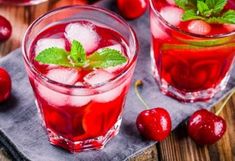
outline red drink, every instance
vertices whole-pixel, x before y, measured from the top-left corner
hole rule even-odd
[[[216,92],[225,88],[229,76],[229,72],[233,64],[235,47],[234,38],[234,34],[228,34],[235,29],[235,25],[229,24],[210,24],[200,20],[181,21],[182,16],[184,12],[181,8],[177,7],[174,0],[151,0],[150,23],[151,23],[152,43],[151,55],[152,59],[152,65],[154,76],[159,84],[162,92],[169,95],[184,101],[206,100],[212,97]],[[234,7],[230,1],[224,9],[230,9]]]
[[[87,149],[99,149],[103,147],[105,143],[118,133],[121,122],[121,116],[126,95],[129,87],[135,64],[136,57],[135,52],[131,46],[127,42],[126,36],[111,26],[92,20],[91,16],[102,15],[104,11],[109,16],[113,16],[105,11],[91,7],[81,7],[75,6],[55,11],[54,16],[60,12],[66,16],[70,12],[74,13],[77,9],[82,12],[74,14],[75,19],[63,20],[57,20],[57,22],[46,27],[32,38],[32,42],[28,47],[28,53],[26,63],[31,63],[32,67],[38,74],[34,74],[30,68],[27,68],[31,84],[37,100],[37,105],[48,133],[50,142],[65,148],[71,151],[79,151]],[[54,65],[47,65],[35,61],[35,57],[43,50],[53,47],[63,48],[67,51],[71,51],[71,44],[73,40],[79,41],[83,46],[88,56],[95,52],[106,48],[118,50],[129,60],[126,63],[118,66],[101,69],[87,68],[71,68]],[[85,18],[80,19],[75,15],[83,16],[87,9],[95,13]],[[115,17],[110,17],[116,22]],[[129,32],[133,34],[131,29]],[[72,16],[67,18],[73,18]],[[27,41],[27,37],[24,39]]]

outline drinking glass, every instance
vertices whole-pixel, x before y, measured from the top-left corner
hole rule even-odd
[[[162,93],[173,97],[179,100],[189,102],[209,100],[211,98],[218,92],[225,88],[230,76],[230,72],[234,62],[235,46],[234,40],[235,32],[213,35],[200,35],[191,33],[171,24],[161,16],[160,12],[156,9],[155,5],[159,0],[150,0],[150,26],[152,40],[151,49],[151,58],[153,74],[159,86]]]
[[[92,149],[101,149],[113,137],[118,134],[121,123],[124,104],[136,63],[138,48],[137,40],[134,32],[130,26],[120,17],[111,12],[100,8],[89,6],[67,6],[50,12],[42,16],[33,22],[27,30],[23,42],[23,55],[27,73],[35,95],[37,108],[41,117],[49,137],[49,143],[60,146],[72,152],[75,152]],[[74,22],[79,20],[87,20],[108,28],[120,34],[126,42],[128,53],[128,63],[120,73],[115,75],[111,80],[96,84],[92,86],[82,85],[69,85],[54,81],[39,72],[32,62],[32,45],[36,38],[41,32],[55,24],[60,24]],[[66,100],[66,105],[61,101]]]

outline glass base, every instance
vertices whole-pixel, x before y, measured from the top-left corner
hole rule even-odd
[[[73,153],[76,152],[78,152],[90,150],[98,150],[103,149],[107,142],[117,135],[119,131],[122,119],[119,119],[114,125],[106,134],[107,135],[97,137],[95,138],[79,141],[72,141],[67,139],[63,137],[58,135],[51,130],[47,128],[47,130],[49,138],[49,142],[54,145],[61,147],[68,150]]]
[[[225,78],[221,81],[221,83],[214,88],[210,88],[205,90],[194,92],[185,92],[177,89],[173,87],[169,84],[163,79],[161,79],[158,73],[158,71],[154,64],[154,62],[152,62],[152,69],[153,75],[158,84],[160,89],[162,93],[166,95],[174,98],[182,102],[190,102],[203,101],[207,101],[211,99],[216,93],[224,89],[229,79],[229,75],[227,74]]]

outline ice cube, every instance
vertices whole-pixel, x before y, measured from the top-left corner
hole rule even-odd
[[[211,29],[211,26],[207,23],[205,21],[199,20],[194,20],[190,22],[188,26],[189,33],[190,32],[195,34],[204,35],[208,35],[206,34],[210,33]]]
[[[103,83],[113,78],[114,76],[114,75],[104,70],[96,70],[88,74],[84,77],[84,81],[88,84],[92,86],[95,86],[97,84]]]
[[[183,10],[177,7],[172,6],[169,6],[162,8],[160,12],[160,14],[166,21],[175,26],[179,25],[182,17],[183,11]]]
[[[235,30],[235,24],[224,24],[223,26],[230,32]]]
[[[99,36],[94,29],[95,28],[91,25],[87,25],[78,23],[74,23],[67,25],[65,31],[65,36],[71,43],[74,40],[76,40],[80,42],[84,47],[86,51],[87,52],[91,52],[97,48],[99,41]]]
[[[65,49],[65,40],[61,38],[57,39],[53,38],[44,38],[42,39],[41,39],[38,41],[37,42],[35,50],[36,55],[37,55],[42,51],[48,48],[55,47]]]
[[[152,14],[150,15],[151,17],[151,31],[153,35],[154,38],[163,39],[167,38],[168,37],[169,37],[165,30],[164,31],[164,26],[160,24],[159,20]]]
[[[175,2],[175,0],[165,0],[169,3],[168,4],[172,5],[176,5]]]
[[[86,105],[92,100],[92,96],[71,96],[69,99],[69,105],[77,107],[85,106]]]
[[[122,53],[123,53],[123,50],[121,45],[119,44],[115,44],[113,45],[107,46],[99,49],[98,51],[102,51],[102,50],[107,48],[116,50]]]
[[[75,83],[78,79],[79,78],[79,74],[78,70],[69,68],[63,68],[59,67],[61,68],[56,68],[49,70],[46,76],[52,80],[65,84],[71,85],[75,84]]]
[[[79,89],[73,89],[71,92],[71,97],[69,99],[69,105],[76,107],[79,107],[87,105],[92,99],[92,95],[88,95],[92,93],[92,92],[84,90],[84,92],[82,89],[78,88]],[[78,86],[82,86],[85,84],[82,82],[77,82],[73,85]],[[76,96],[76,94],[86,94],[89,96]]]
[[[38,83],[37,85],[36,83],[36,87],[40,96],[41,97],[45,100],[46,100],[48,104],[56,106],[65,106],[67,103],[69,97],[67,95],[63,94],[60,93],[43,85]]]
[[[93,100],[96,102],[100,102],[104,103],[109,102],[114,100],[121,95],[122,92],[125,86],[125,84],[122,84],[117,87],[106,92],[99,94],[95,95]]]

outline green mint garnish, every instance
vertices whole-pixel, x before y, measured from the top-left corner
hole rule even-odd
[[[116,66],[120,64],[124,64],[126,61],[126,57],[122,56],[122,55],[119,51],[112,49],[107,48],[99,52],[96,52],[91,55],[87,58],[90,65],[95,68],[104,68]]]
[[[73,59],[74,63],[79,63],[84,64],[86,60],[86,55],[85,50],[80,42],[79,42],[75,40],[73,40],[72,43],[70,54],[71,58]]]
[[[176,3],[178,7],[182,8],[184,11],[184,15],[183,13],[182,20],[185,21],[192,20],[196,19],[203,20],[209,23],[214,24],[225,24],[223,23],[235,24],[235,10],[231,10],[224,11],[224,8],[227,3],[227,0],[175,0]]]
[[[68,58],[68,54],[64,49],[52,47],[53,48],[50,48],[46,49],[39,53],[35,59],[35,60],[44,64],[53,64],[67,67],[71,67],[72,65],[69,60]]]
[[[73,40],[70,53],[65,50],[60,48],[58,48],[54,47],[46,49],[39,53],[35,58],[35,60],[44,64],[52,64],[59,65],[65,67],[80,68],[78,67],[95,68],[105,68],[112,67],[123,64],[128,61],[127,60],[127,59],[123,54],[116,50],[112,49],[106,48],[100,51],[97,51],[93,53],[87,57],[84,49],[81,43],[75,40]]]

